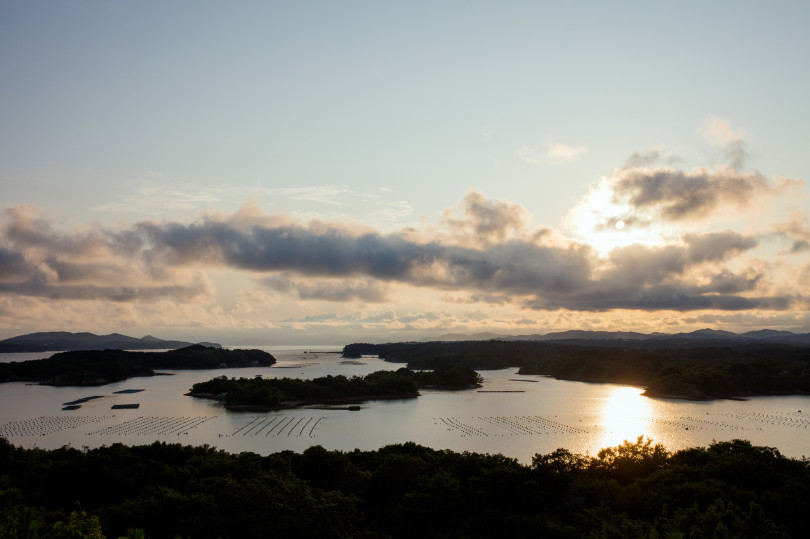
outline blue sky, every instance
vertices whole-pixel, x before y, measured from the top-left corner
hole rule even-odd
[[[575,328],[678,331],[707,326],[737,331],[765,327],[810,330],[806,289],[810,280],[807,188],[810,111],[810,7],[804,2],[408,2],[3,2],[0,6],[0,260],[0,336],[57,329],[280,342],[328,342],[348,338],[406,338],[455,331],[539,332]],[[359,264],[325,258],[324,246],[347,248]],[[389,259],[401,263],[401,272],[387,268]]]

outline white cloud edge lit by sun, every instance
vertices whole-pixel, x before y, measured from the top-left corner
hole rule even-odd
[[[533,146],[523,146],[517,150],[518,157],[524,162],[535,165],[546,164],[561,164],[571,162],[576,160],[588,152],[587,146],[581,145],[574,146],[554,141],[549,138],[544,143]]]

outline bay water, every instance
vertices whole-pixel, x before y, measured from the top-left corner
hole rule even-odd
[[[56,387],[19,383],[0,384],[0,435],[16,445],[49,449],[65,446],[92,448],[115,443],[138,445],[156,441],[211,446],[231,452],[249,451],[264,454],[285,450],[302,451],[313,445],[342,450],[371,450],[390,444],[412,441],[432,448],[504,454],[528,464],[535,453],[548,453],[561,447],[575,453],[595,455],[601,449],[645,436],[674,450],[741,438],[758,445],[772,446],[791,458],[810,454],[810,396],[758,397],[741,401],[723,400],[696,402],[673,399],[653,399],[642,396],[643,389],[612,384],[595,384],[557,380],[546,377],[518,375],[517,368],[479,371],[484,379],[483,388],[458,391],[422,390],[416,399],[366,401],[357,412],[337,407],[316,406],[268,412],[227,411],[219,402],[185,396],[193,384],[219,376],[309,379],[329,375],[362,376],[378,370],[395,370],[403,366],[371,357],[345,361],[337,346],[261,347],[279,360],[271,367],[185,371],[166,371],[166,375],[136,378],[99,387]],[[0,354],[0,361],[17,361],[45,357],[49,354]],[[64,411],[67,402],[79,408]]]

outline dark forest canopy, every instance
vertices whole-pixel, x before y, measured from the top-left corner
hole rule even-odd
[[[208,398],[221,398],[228,407],[250,407],[267,408],[292,407],[304,404],[357,401],[384,398],[406,398],[418,396],[418,388],[433,387],[444,389],[465,389],[479,386],[482,378],[473,370],[465,366],[449,365],[430,371],[417,372],[404,368],[393,371],[378,371],[362,377],[357,376],[347,377],[342,375],[321,377],[310,380],[286,378],[269,379],[255,378],[234,378],[220,377],[204,382],[194,384],[189,395]]]
[[[94,350],[62,352],[45,359],[6,363],[0,363],[0,382],[19,381],[31,381],[49,385],[101,385],[139,376],[151,376],[155,374],[155,369],[208,369],[259,366],[269,366],[275,363],[275,358],[269,353],[259,350],[232,350],[196,345],[192,345],[187,347],[163,352],[138,352],[118,350]]]
[[[83,451],[67,447],[52,451],[17,448],[0,438],[0,537],[65,537],[86,536],[171,538],[348,537],[478,537],[656,537],[805,537],[810,526],[810,461],[786,458],[774,449],[739,440],[673,452],[640,438],[588,457],[562,450],[536,455],[528,466],[503,456],[429,449],[412,443],[388,446],[375,451],[329,451],[317,445],[299,454],[289,451],[263,456],[252,453],[230,454],[207,446],[195,447],[161,443],[131,448],[120,444]]]
[[[566,380],[615,383],[646,387],[646,396],[665,396],[695,399],[728,398],[764,395],[810,394],[810,347],[775,344],[739,344],[731,346],[648,350],[633,347],[591,346],[536,342],[489,341],[369,344],[352,344],[344,347],[344,357],[359,357],[363,355],[377,355],[386,361],[405,363],[412,369],[428,369],[451,364],[463,365],[476,369],[497,369],[519,366],[521,374],[539,374]]]

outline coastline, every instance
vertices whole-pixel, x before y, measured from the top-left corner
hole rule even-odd
[[[244,405],[231,405],[223,404],[224,408],[231,411],[268,411],[292,409],[316,405],[343,404],[349,404],[377,400],[402,400],[420,397],[419,391],[415,393],[410,393],[386,395],[375,395],[351,397],[345,397],[329,399],[306,399],[291,401],[282,401],[278,406]],[[201,393],[187,392],[184,396],[221,401],[225,399],[224,395],[217,395],[209,393]]]

